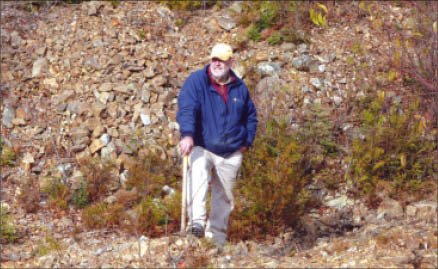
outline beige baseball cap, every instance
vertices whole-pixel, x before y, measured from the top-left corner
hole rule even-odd
[[[223,43],[217,43],[213,48],[211,54],[210,59],[217,58],[223,61],[228,61],[231,57],[232,59],[233,52],[231,46],[228,45]]]

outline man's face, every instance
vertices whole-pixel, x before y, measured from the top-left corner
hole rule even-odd
[[[223,61],[217,58],[213,58],[212,60],[211,58],[211,63],[210,67],[213,77],[215,77],[217,79],[222,79],[227,77],[232,64],[232,59],[230,59],[227,61]]]

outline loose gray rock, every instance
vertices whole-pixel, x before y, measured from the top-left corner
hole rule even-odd
[[[20,36],[17,31],[13,31],[10,37],[12,47],[15,48],[17,48],[21,46],[24,42],[24,41]]]
[[[72,113],[79,115],[81,115],[88,111],[90,107],[91,106],[87,103],[79,101],[75,101],[70,103],[67,105],[67,110],[68,110]]]
[[[333,100],[336,106],[338,106],[342,103],[343,99],[342,97],[337,96],[333,96]]]
[[[295,58],[293,58],[292,63],[294,67],[298,70],[304,71],[308,71],[309,69],[309,68],[308,64],[310,60],[310,56],[308,55],[303,55]]]
[[[72,165],[69,163],[65,163],[63,164],[59,164],[57,167],[58,171],[62,173],[63,175],[70,176],[72,174],[73,170]]]
[[[308,53],[309,51],[308,45],[304,43],[303,43],[299,45],[298,48],[298,52],[301,54]]]
[[[106,160],[111,160],[115,151],[115,146],[111,143],[110,142],[107,146],[101,149],[101,159]]]
[[[166,185],[162,187],[162,191],[166,193],[167,195],[171,195],[170,196],[175,194],[175,190],[167,185]]]
[[[48,62],[46,58],[38,58],[34,63],[32,69],[32,78],[36,77],[42,73],[46,71],[48,64]]]
[[[87,144],[80,144],[76,145],[73,145],[71,148],[72,152],[76,153],[81,152],[87,147]]]
[[[115,91],[125,93],[129,93],[129,90],[128,85],[124,84],[119,84],[112,89]]]
[[[89,137],[90,131],[85,127],[75,127],[71,130],[70,134],[75,144],[78,144],[84,142],[82,141],[86,141],[83,139],[88,139],[89,141]],[[78,142],[80,143],[75,143]]]
[[[336,57],[336,52],[332,52],[334,53],[328,53],[327,56],[328,62],[333,62],[335,61],[337,56]]]
[[[66,90],[61,93],[62,94],[52,96],[52,101],[54,105],[58,105],[63,103],[67,100],[74,95],[74,91],[72,90]]]
[[[143,125],[148,126],[151,124],[151,120],[149,115],[145,114],[140,114],[141,122],[142,120]]]
[[[93,57],[86,60],[85,65],[93,68],[97,70],[100,70],[102,67],[99,63],[97,59]]]
[[[107,104],[107,102],[109,98],[109,94],[108,92],[104,92],[100,93],[99,92],[95,92],[96,99],[100,101],[103,104]]]
[[[242,7],[241,2],[237,1],[236,1],[229,7],[229,11],[239,14],[242,12]]]
[[[3,125],[8,128],[12,128],[13,127],[13,123],[12,122],[15,117],[15,111],[12,107],[8,106],[5,106],[3,113],[2,122]]]
[[[112,195],[108,197],[103,201],[108,204],[112,204],[116,202],[117,201],[117,197],[113,195]],[[105,252],[104,251],[103,249],[101,253]]]
[[[96,256],[100,256],[101,255],[106,251],[106,247],[100,247],[102,248],[98,248],[95,254]],[[106,198],[108,199],[111,197]],[[106,200],[105,201],[106,203]]]
[[[334,207],[340,209],[348,206],[352,206],[354,204],[353,200],[349,199],[346,195],[343,195],[338,198],[331,200],[327,202],[326,201],[326,205],[330,207]]]
[[[99,87],[99,91],[103,92],[107,92],[112,90],[114,86],[112,83],[104,83]]]
[[[227,17],[220,17],[218,20],[219,26],[224,29],[224,30],[229,31],[236,27],[236,22],[234,22],[231,18]]]
[[[428,201],[423,201],[415,203],[411,205],[416,208],[414,215],[421,219],[430,221],[435,219],[436,221],[437,215],[437,206],[436,202]]]
[[[149,84],[148,83],[144,83],[146,84],[143,84],[140,95],[141,100],[146,104],[149,103],[151,95],[151,93],[149,89],[147,88],[149,88]]]
[[[318,71],[322,73],[325,72],[326,66],[323,64],[322,64],[318,66]]]
[[[278,63],[265,62],[261,62],[257,65],[256,69],[256,73],[257,72],[263,76],[278,76],[278,73],[281,69],[281,65]]]
[[[319,72],[320,61],[315,59],[311,60],[308,63],[309,72],[311,73],[315,73]]]
[[[109,143],[111,138],[109,134],[106,133],[104,134],[99,138],[105,146],[109,144],[107,143]]]
[[[318,78],[312,78],[311,77],[310,82],[315,88],[320,89],[321,89],[322,85],[322,83],[320,79]]]
[[[99,40],[93,43],[94,48],[95,47],[103,47],[104,45],[104,43],[100,40]]]
[[[309,104],[313,103],[313,99],[309,97],[305,97],[303,100],[304,105],[305,104]]]
[[[90,6],[92,7],[89,7],[88,12],[88,16],[93,16],[97,15],[97,10],[94,6]]]
[[[1,34],[0,34],[2,42],[5,41],[3,42],[8,43],[10,40],[10,36],[9,36],[7,31],[6,30],[2,28],[0,31]]]
[[[311,88],[307,85],[305,85],[301,88],[301,92],[303,93],[312,92]]]
[[[129,171],[127,170],[125,170],[121,172],[119,176],[120,180],[120,182],[123,188],[126,188],[126,183],[127,185]]]
[[[153,78],[155,75],[154,69],[152,67],[148,67],[143,73],[143,75],[147,78]]]
[[[292,51],[296,49],[296,45],[293,43],[285,43],[281,44],[281,49],[287,51]]]
[[[260,96],[262,100],[267,101],[271,101],[272,99],[276,94],[286,83],[285,81],[277,77],[271,76],[264,78],[258,82],[255,89],[258,96]]]
[[[387,216],[388,216],[388,218],[394,219],[401,218],[403,215],[403,209],[399,202],[395,200],[388,198],[386,198],[379,206],[377,213],[379,215],[383,214]]]
[[[15,254],[10,254],[12,255],[8,258],[12,261],[18,261],[21,257],[20,256]]]
[[[97,16],[99,11],[103,5],[103,2],[101,1],[92,1],[82,7],[87,10],[88,17],[89,16]]]
[[[46,54],[47,48],[46,46],[42,46],[42,47],[37,48],[35,51],[36,54],[42,57]]]
[[[233,71],[238,77],[242,79],[243,78],[245,77],[247,71],[245,67],[240,63],[236,63],[233,67]]]
[[[163,85],[167,83],[167,78],[162,75],[157,75],[159,76],[154,77],[150,82],[154,88],[158,88],[158,87]]]

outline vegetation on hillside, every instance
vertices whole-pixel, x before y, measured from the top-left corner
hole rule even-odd
[[[3,205],[2,204],[0,211],[1,214],[0,219],[0,233],[1,237],[0,242],[3,244],[11,243],[15,241],[18,237],[18,233],[17,229],[14,224],[12,224],[13,219],[14,218],[9,215],[9,210],[3,207]]]
[[[246,154],[235,190],[236,204],[230,222],[230,235],[236,240],[256,237],[261,239],[268,235],[276,235],[295,225],[298,219],[318,204],[306,187],[310,184],[321,184],[331,191],[347,185],[350,195],[362,195],[367,197],[370,206],[376,206],[381,190],[395,199],[405,199],[408,194],[416,199],[436,188],[438,145],[438,55],[437,4],[432,2],[412,2],[382,3],[381,5],[407,6],[415,10],[409,32],[399,25],[384,18],[376,7],[379,3],[366,2],[329,5],[313,2],[281,1],[243,2],[242,14],[237,15],[239,26],[245,28],[245,35],[234,44],[243,50],[250,42],[267,42],[270,46],[284,42],[309,43],[310,29],[324,31],[343,16],[357,20],[365,17],[375,31],[386,31],[394,43],[386,53],[386,61],[373,70],[361,59],[367,55],[369,49],[359,40],[352,40],[347,46],[351,53],[346,62],[347,68],[356,75],[356,88],[366,96],[348,96],[347,106],[338,108],[320,105],[302,107],[302,118],[292,122],[266,108],[261,101],[258,109],[263,113],[254,145]],[[180,160],[163,160],[159,151],[155,151],[139,137],[135,150],[120,163],[91,159],[77,164],[84,175],[78,186],[69,185],[62,177],[54,176],[41,191],[33,179],[22,182],[20,200],[27,213],[39,210],[41,197],[47,198],[52,209],[61,212],[77,209],[81,212],[81,218],[87,229],[119,228],[133,233],[156,236],[179,231],[181,204],[181,181]],[[170,8],[190,12],[202,8],[228,8],[219,1],[161,1]],[[2,212],[2,237],[7,243],[16,240],[16,232],[7,213]],[[1,165],[15,165],[16,151],[2,144]],[[260,78],[253,72],[246,79],[251,91]],[[119,171],[127,170],[122,188],[117,188]],[[341,128],[350,122],[351,131]]]

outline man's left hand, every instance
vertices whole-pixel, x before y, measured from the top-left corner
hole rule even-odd
[[[246,146],[242,146],[239,150],[242,154],[243,153],[247,152],[248,148]]]

